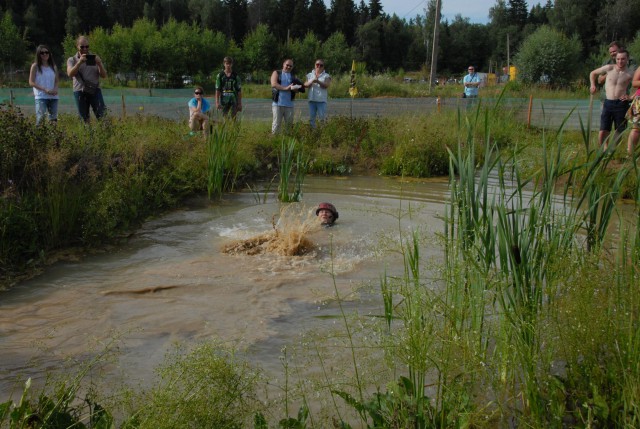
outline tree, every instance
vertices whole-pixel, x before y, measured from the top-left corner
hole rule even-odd
[[[135,20],[143,16],[144,6],[145,4],[144,0],[109,0],[108,7],[108,13],[110,20],[113,24],[119,24],[122,26],[129,27],[133,24]]]
[[[291,37],[302,39],[307,33],[309,29],[309,21],[308,0],[295,0],[293,12],[290,17],[290,21]]]
[[[564,34],[569,35],[577,34],[582,42],[584,55],[599,51],[599,46],[610,42],[611,40],[604,40],[598,37],[597,24],[597,18],[602,11],[604,4],[604,0],[582,0],[580,3],[573,0],[555,0],[553,9],[549,13],[550,22],[551,26]]]
[[[254,29],[260,24],[268,24],[269,12],[271,10],[274,8],[274,4],[277,0],[251,0],[248,5],[249,21],[249,28]]]
[[[13,71],[18,68],[22,68],[27,60],[27,56],[24,43],[20,35],[18,27],[14,23],[10,12],[6,11],[0,21],[0,65],[4,71]]]
[[[77,8],[74,6],[68,6],[65,22],[65,28],[67,35],[79,35],[81,32],[81,26],[80,19],[78,15]]]
[[[360,0],[359,6],[357,7],[356,12],[356,22],[358,26],[358,27],[363,25],[370,21],[371,20],[370,15],[369,9],[364,0]]]
[[[581,46],[576,37],[570,39],[558,31],[546,25],[541,27],[525,39],[515,59],[515,63],[519,70],[518,76],[524,81],[530,83],[538,83],[541,79],[554,85],[564,85],[574,78],[576,73],[582,70],[575,65],[579,62]]]
[[[492,52],[490,41],[490,35],[487,26],[479,24],[474,24],[470,23],[468,18],[464,18],[459,15],[455,15],[453,22],[444,24],[440,39],[441,49],[445,52],[458,52],[465,53],[465,55],[444,55],[439,62],[439,69],[443,72],[439,74],[458,75],[456,74],[464,73],[468,65],[474,65],[479,71],[488,72],[490,65],[488,61]]]
[[[495,6],[490,9],[489,14],[490,18],[489,29],[491,36],[490,46],[494,46],[490,59],[497,64],[506,64],[508,60],[511,61],[515,53],[516,44],[514,39],[519,32],[518,27],[511,22],[508,9],[505,0],[496,0]]]
[[[412,70],[417,70],[426,66],[426,65],[430,59],[427,59],[427,36],[425,26],[425,18],[419,15],[415,18],[415,22],[411,22],[408,29],[412,33],[410,38],[411,42],[408,48],[404,64],[405,69]]]
[[[327,10],[323,0],[311,0],[309,7],[309,15],[308,28],[321,40],[325,40],[329,34],[327,30]]]
[[[356,16],[356,9],[353,0],[332,0],[329,15],[329,24],[331,33],[337,32],[341,32],[345,37],[349,45],[352,45],[355,41],[355,31],[354,24]]]
[[[377,71],[382,69],[384,50],[383,40],[384,24],[381,18],[377,18],[357,28],[357,35],[359,59],[367,64],[367,68],[373,71]]]
[[[48,42],[44,42],[45,34],[42,21],[38,13],[38,10],[34,4],[30,4],[25,12],[23,21],[24,23],[24,38],[32,42],[32,44],[37,45],[43,43],[50,43]]]
[[[380,1],[381,0],[370,0],[368,9],[369,11],[369,15],[371,20],[373,20],[383,15],[383,7]]]
[[[291,43],[290,50],[291,55],[295,62],[297,73],[300,76],[313,69],[315,59],[321,57],[321,45],[320,41],[315,34],[308,32],[303,40],[297,39]]]
[[[521,28],[527,23],[528,15],[528,6],[526,0],[509,0],[508,14],[512,23]]]
[[[605,4],[597,18],[599,33],[599,41],[617,40],[625,44],[633,39],[640,19],[640,3],[636,0],[616,0]]]
[[[334,74],[350,70],[354,56],[352,50],[347,43],[346,39],[342,33],[338,32],[332,34],[322,45],[322,54],[318,55],[324,59],[327,70]]]
[[[243,59],[246,66],[258,80],[262,80],[271,74],[267,71],[273,70],[273,67],[279,67],[278,63],[281,59],[277,47],[277,41],[273,34],[270,33],[266,25],[260,23],[256,29],[247,35],[243,42]]]
[[[640,61],[640,31],[638,31],[635,36],[635,37],[632,42],[628,45],[628,50],[631,58],[635,60],[637,65],[637,61]]]
[[[543,6],[539,4],[534,5],[531,10],[529,16],[529,22],[537,27],[545,24],[549,24],[549,15],[553,7],[551,0],[547,0],[547,3]]]
[[[227,24],[225,33],[229,39],[231,39],[239,43],[244,39],[248,31],[247,25],[248,23],[248,5],[246,0],[223,0],[226,7]]]
[[[382,40],[384,56],[382,63],[382,68],[390,68],[394,70],[405,67],[406,58],[412,41],[412,35],[405,22],[394,14],[391,18],[384,20]]]

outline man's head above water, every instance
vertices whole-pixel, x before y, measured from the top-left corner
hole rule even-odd
[[[333,225],[338,218],[339,214],[334,205],[330,203],[324,202],[319,204],[318,208],[316,210],[316,216],[318,216],[320,220],[322,225]]]

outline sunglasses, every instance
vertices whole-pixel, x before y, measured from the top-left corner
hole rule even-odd
[[[318,63],[316,63],[315,66],[318,67],[324,67],[324,64]]]
[[[201,95],[203,93],[199,91],[197,91],[193,92],[197,95]]]
[[[285,64],[285,67],[287,68],[291,68],[294,66],[291,64]]]
[[[89,45],[79,45],[79,48],[82,49],[88,49],[89,47]]]
[[[39,55],[49,55],[49,51],[43,51],[39,53],[41,54]]]

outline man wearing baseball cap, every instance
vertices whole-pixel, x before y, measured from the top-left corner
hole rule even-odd
[[[318,216],[320,220],[322,225],[327,226],[332,226],[339,216],[338,212],[333,204],[326,202],[324,202],[319,204],[318,208],[316,210],[316,216]]]

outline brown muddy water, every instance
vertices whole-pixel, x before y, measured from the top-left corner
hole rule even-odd
[[[334,298],[336,293],[330,272],[334,271],[338,293],[347,299],[349,311],[380,314],[381,302],[376,293],[380,277],[385,272],[399,274],[404,268],[396,250],[398,236],[418,227],[432,236],[442,231],[442,221],[437,217],[443,214],[448,185],[446,179],[408,181],[382,177],[358,177],[338,178],[306,177],[302,204],[288,205],[285,211],[271,194],[263,204],[264,195],[242,192],[225,196],[222,202],[199,204],[172,212],[144,224],[127,243],[116,249],[75,262],[61,262],[47,269],[43,275],[0,293],[0,401],[20,394],[23,380],[30,376],[36,385],[42,385],[48,371],[91,357],[115,335],[121,337],[115,361],[101,368],[101,376],[114,383],[147,386],[153,381],[154,370],[176,342],[187,345],[216,338],[246,350],[248,358],[270,374],[280,374],[282,370],[280,359],[282,347],[297,341],[303,331],[335,324],[339,310]],[[223,253],[223,246],[273,231],[274,224],[280,235],[287,236],[305,224],[305,236],[313,245],[304,256],[284,256],[273,251],[254,255]],[[315,220],[314,207],[321,201],[333,202],[339,211],[339,220],[333,228],[309,227],[309,219]],[[428,258],[442,254],[436,245],[425,243],[421,256]]]

